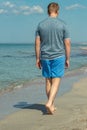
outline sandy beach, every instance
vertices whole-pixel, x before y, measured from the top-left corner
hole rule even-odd
[[[79,80],[77,81],[74,80],[72,88],[72,90],[66,93],[59,97],[57,97],[55,102],[57,109],[54,115],[47,115],[46,112],[45,105],[44,107],[45,102],[40,102],[33,104],[29,106],[27,106],[18,111],[8,115],[4,119],[0,120],[0,130],[35,130],[33,129],[40,130],[87,130],[87,77],[86,77],[87,75],[82,77],[80,74],[74,75],[72,72],[71,81],[72,81],[75,76],[79,77]],[[68,75],[67,81],[70,82],[69,78],[71,77]],[[79,74],[79,71],[78,72]]]

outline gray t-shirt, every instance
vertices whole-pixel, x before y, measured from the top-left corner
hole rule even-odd
[[[66,25],[63,21],[58,18],[48,17],[48,18],[41,22],[39,24],[36,31],[36,37],[39,36],[41,40],[41,48],[40,46],[41,54],[41,59],[52,59],[65,55],[65,52],[64,39],[69,38],[70,38],[69,33],[69,32]]]

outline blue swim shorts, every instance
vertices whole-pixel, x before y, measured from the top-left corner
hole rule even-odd
[[[45,59],[47,60],[41,60],[42,69],[42,73],[43,77],[48,78],[60,78],[64,76],[65,64],[65,56],[62,56],[55,59],[49,60]]]

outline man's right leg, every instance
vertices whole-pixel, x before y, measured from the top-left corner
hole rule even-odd
[[[52,114],[53,114],[55,108],[53,108],[53,105],[55,97],[58,91],[59,86],[60,84],[61,78],[52,78],[52,86],[51,86],[49,98],[47,104],[46,102],[46,107],[51,115]]]
[[[49,100],[51,88],[52,86],[52,78],[46,78],[46,93],[48,100]],[[54,103],[53,101],[52,106],[54,109],[55,110],[56,110],[56,106],[55,108]]]

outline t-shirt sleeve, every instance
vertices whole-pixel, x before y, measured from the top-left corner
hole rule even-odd
[[[40,35],[39,24],[36,30],[35,35],[36,37],[40,37]]]
[[[69,38],[70,40],[70,33],[66,24],[64,25],[63,38],[64,39],[65,39]]]

